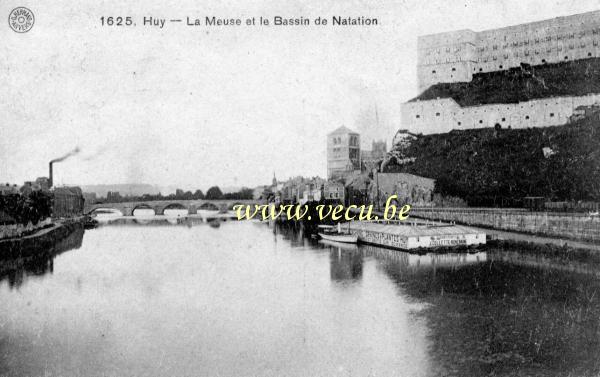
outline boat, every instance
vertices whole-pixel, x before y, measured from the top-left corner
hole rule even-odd
[[[319,242],[320,244],[328,246],[335,250],[340,251],[357,251],[359,250],[358,245],[357,243],[347,243],[332,241],[324,239],[320,239]]]
[[[354,243],[354,244],[358,242],[358,235],[353,234],[349,231],[342,231],[341,224],[338,224],[337,229],[333,227],[326,227],[324,231],[318,233],[320,237],[324,240],[343,243]]]

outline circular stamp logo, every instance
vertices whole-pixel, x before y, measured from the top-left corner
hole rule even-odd
[[[35,20],[34,15],[32,11],[24,7],[17,7],[10,12],[8,19],[9,25],[15,32],[22,33],[28,32],[33,26]]]

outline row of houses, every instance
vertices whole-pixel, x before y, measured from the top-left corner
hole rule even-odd
[[[283,204],[302,204],[314,201],[319,201],[326,199],[342,202],[343,203],[345,199],[345,191],[343,182],[329,180],[329,181],[317,176],[313,177],[304,177],[299,176],[283,181],[278,181],[274,178],[271,186],[260,186],[254,189],[254,199],[258,200],[262,199]]]
[[[13,197],[15,201],[20,197],[29,197],[32,193],[40,191],[47,193],[52,197],[52,206],[51,213],[53,218],[66,218],[80,216],[83,214],[85,200],[82,191],[79,187],[52,187],[48,178],[44,177],[40,177],[33,181],[27,181],[21,186],[14,184],[7,183],[0,186],[0,196]],[[0,208],[0,223],[5,224],[10,224],[15,222],[7,212],[2,208]]]
[[[417,206],[430,206],[433,202],[433,195],[435,180],[406,173],[385,173],[375,172],[370,174],[364,173],[356,174],[333,180],[326,180],[320,177],[295,177],[282,182],[274,180],[271,186],[262,186],[255,190],[255,199],[262,199],[281,204],[304,204],[308,202],[317,202],[325,200],[332,201],[347,205],[368,205],[372,204],[377,207],[383,207],[390,196],[397,195],[397,204],[409,204]]]

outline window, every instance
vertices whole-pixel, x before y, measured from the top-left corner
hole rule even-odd
[[[503,65],[499,65],[499,69],[503,69]]]
[[[481,120],[479,120],[479,123],[482,124],[484,122]]]
[[[550,117],[554,117],[554,113],[550,113]]]
[[[436,74],[436,70],[432,70],[432,74]]]
[[[437,111],[436,116],[438,116],[439,118],[440,115],[439,111],[438,113]]]
[[[506,119],[504,116],[502,119],[503,123]]]
[[[590,57],[592,56],[592,53],[590,52],[588,52],[587,56]]]
[[[568,56],[565,56],[564,59],[567,60],[568,60]]]
[[[456,68],[453,67],[452,70],[453,72],[456,71]]]
[[[529,120],[529,116],[527,114],[525,118],[527,120]]]
[[[458,123],[459,127],[461,124],[460,120]]]
[[[416,117],[417,119],[420,118],[420,115],[417,114]]]

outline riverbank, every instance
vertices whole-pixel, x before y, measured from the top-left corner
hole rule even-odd
[[[513,232],[537,236],[558,238],[586,242],[600,242],[600,219],[580,214],[571,214],[540,212],[531,212],[519,209],[467,208],[411,208],[410,217],[437,221],[450,222],[489,229]]]
[[[577,240],[555,236],[547,236],[535,234],[529,232],[502,230],[489,226],[475,226],[471,223],[448,220],[441,220],[434,216],[428,218],[413,214],[413,209],[411,211],[405,225],[428,224],[436,224],[440,225],[457,223],[467,225],[471,230],[482,232],[487,235],[488,245],[492,247],[500,245],[517,248],[519,248],[548,256],[564,256],[565,254],[590,255],[594,255],[600,253],[600,244],[592,242]],[[434,251],[437,253],[454,252],[459,251],[454,248],[439,248]],[[374,214],[383,217],[383,212],[374,211]],[[482,247],[480,246],[476,249],[489,249],[489,247]],[[524,214],[531,213],[523,210]]]
[[[41,221],[34,225],[30,221],[27,225],[20,224],[0,225],[0,240],[5,240],[16,239],[36,233],[43,229],[52,227],[53,223],[51,218],[46,218],[45,220]]]
[[[83,223],[81,218],[56,222],[47,227],[41,229],[34,233],[21,237],[0,240],[0,260],[5,260],[19,258],[25,258],[34,256],[39,253],[44,252],[52,252],[58,248],[63,240],[67,238],[74,232],[79,231],[83,232]]]

